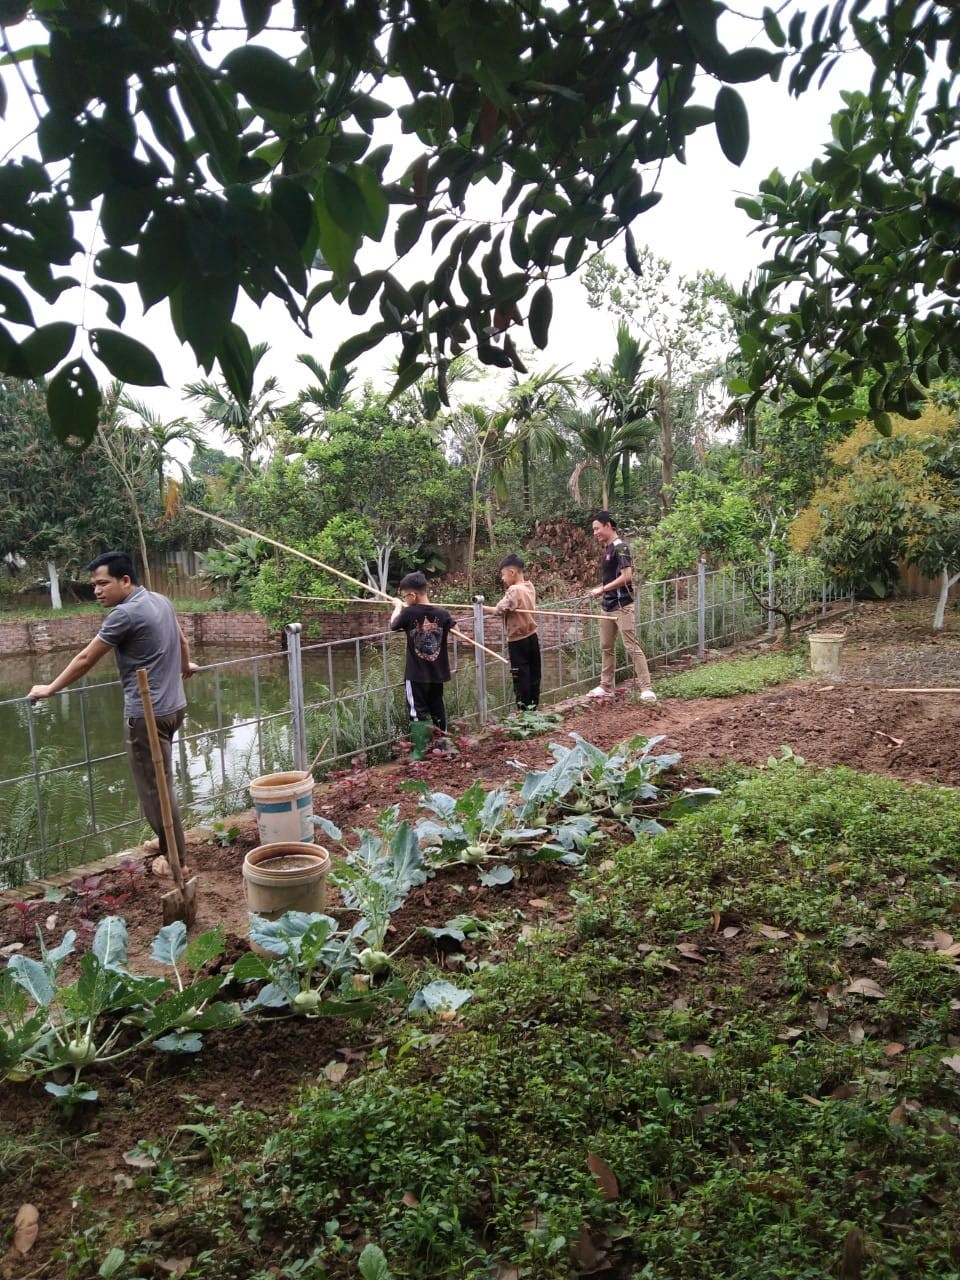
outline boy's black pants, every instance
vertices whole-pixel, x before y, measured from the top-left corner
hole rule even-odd
[[[425,682],[405,680],[405,689],[410,718],[415,721],[432,721],[441,731],[445,731],[447,726],[443,692],[443,682]]]
[[[539,704],[541,689],[541,656],[538,635],[535,633],[522,639],[508,642],[508,652],[514,689],[517,705],[520,710],[536,708]]]

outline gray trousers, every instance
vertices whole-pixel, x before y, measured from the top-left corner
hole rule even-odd
[[[163,827],[161,804],[145,719],[140,717],[125,719],[125,745],[140,804],[144,817],[159,839],[160,853],[167,854],[167,842]],[[173,784],[172,757],[172,741],[185,716],[186,710],[182,709],[170,715],[156,718],[178,853],[182,863],[185,857],[185,843],[183,826]]]

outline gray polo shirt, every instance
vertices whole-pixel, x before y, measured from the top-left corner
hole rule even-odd
[[[186,706],[181,669],[180,633],[174,608],[168,598],[138,586],[124,601],[110,610],[98,633],[99,638],[114,649],[124,695],[124,717],[142,718],[144,714],[136,677],[137,668],[147,669],[151,698],[157,718],[173,714]]]

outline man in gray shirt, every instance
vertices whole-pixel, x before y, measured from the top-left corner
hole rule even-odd
[[[114,650],[123,690],[126,749],[144,817],[157,835],[161,853],[167,853],[160,800],[136,675],[137,668],[146,669],[159,734],[179,856],[183,863],[185,848],[182,822],[173,788],[172,739],[183,721],[186,704],[183,681],[199,668],[190,660],[189,647],[169,599],[139,586],[130,556],[120,552],[106,552],[88,565],[96,600],[110,610],[97,636],[86,645],[51,683],[34,685],[27,696],[33,700],[49,697],[87,674],[106,653]]]

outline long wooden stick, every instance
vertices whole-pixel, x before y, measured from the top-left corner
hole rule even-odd
[[[524,614],[530,614],[566,618],[579,619],[598,620],[602,615],[598,613],[589,614],[576,612],[552,610],[538,608],[533,610],[525,609],[514,609],[506,611]],[[484,605],[483,610],[497,612],[496,607]]]
[[[342,603],[358,603],[384,607],[389,603],[394,605],[396,601],[380,600],[366,600],[354,597],[303,595],[297,594],[290,598],[303,601],[324,601]],[[533,610],[521,609],[510,610],[510,612],[565,618],[591,620],[598,620],[602,615],[598,613],[581,613],[537,608]],[[443,602],[441,606],[450,609],[471,607],[469,602]],[[497,612],[496,606],[483,605],[484,611]]]
[[[382,601],[394,606],[398,603],[397,599],[313,557],[277,540],[216,515],[203,511],[188,504],[183,504],[183,509],[230,528],[245,535],[259,539],[347,581],[377,597]],[[486,653],[509,666],[508,661],[492,650],[487,648],[464,633],[451,628],[451,632]]]
[[[297,549],[268,536],[245,527],[219,516],[203,511],[188,504],[183,504],[183,509],[209,520],[223,525],[245,535],[256,538],[316,566],[333,575],[338,577],[383,600],[396,606],[397,600],[386,593]]]
[[[465,633],[460,631],[455,628],[451,628],[449,634],[455,635],[473,645],[473,646],[506,665],[509,666],[509,661],[496,652],[477,641]]]
[[[926,694],[960,694],[960,687],[895,687],[873,686],[877,692],[903,693]]]

